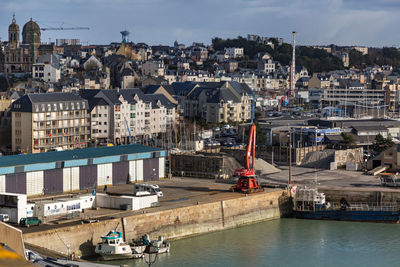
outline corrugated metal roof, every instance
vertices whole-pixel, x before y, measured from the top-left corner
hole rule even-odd
[[[160,151],[164,151],[162,149],[156,148],[135,144],[130,145],[116,146],[110,147],[106,147],[90,148],[60,151],[48,152],[32,154],[24,154],[9,156],[0,156],[0,167],[6,167],[26,165],[62,161],[75,160],[101,157],[121,155],[141,153]]]

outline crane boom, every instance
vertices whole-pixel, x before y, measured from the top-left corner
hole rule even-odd
[[[254,170],[255,153],[256,137],[256,126],[254,123],[251,127],[250,132],[248,145],[246,151],[246,156],[245,163],[246,161],[246,166],[245,166],[247,170]],[[250,163],[250,159],[251,157],[251,161]]]
[[[90,28],[88,27],[51,27],[49,28],[41,28],[42,31],[53,30],[90,30]]]

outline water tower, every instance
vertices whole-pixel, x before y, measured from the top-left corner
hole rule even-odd
[[[126,30],[120,32],[122,36],[122,42],[124,43],[128,43],[129,41],[129,36],[130,32]]]

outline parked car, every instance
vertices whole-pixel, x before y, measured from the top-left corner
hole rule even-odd
[[[81,220],[81,224],[90,223],[95,223],[100,221],[98,219],[88,218],[87,219],[83,219]]]
[[[137,183],[139,184],[135,184],[134,191],[135,195],[144,195],[141,193],[146,192],[147,192],[151,194],[155,194],[159,197],[163,197],[163,193],[160,189],[158,185],[154,184],[141,184]]]
[[[0,214],[0,221],[3,222],[9,222],[9,215],[7,214]]]
[[[39,225],[43,222],[37,217],[28,217],[26,218],[21,218],[19,222],[19,225],[24,227],[28,227],[36,225],[40,226]]]

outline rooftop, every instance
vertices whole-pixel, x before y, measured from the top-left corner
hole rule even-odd
[[[48,152],[32,154],[24,154],[8,156],[4,156],[0,157],[0,167],[8,167],[24,165],[36,164],[63,161],[84,159],[123,155],[149,152],[162,151],[162,149],[154,148],[146,146],[135,144],[130,145],[116,146],[110,147],[106,147],[90,148],[60,151]]]

